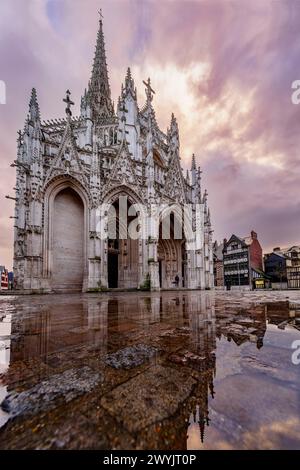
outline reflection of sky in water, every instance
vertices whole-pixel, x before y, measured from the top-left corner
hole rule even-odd
[[[293,351],[291,347],[293,341],[300,339],[300,331],[289,324],[284,325],[284,329],[280,329],[274,324],[267,324],[267,329],[264,336],[262,349],[258,350],[251,340],[239,346],[233,342],[229,342],[223,338],[217,343],[217,372],[215,381],[217,393],[214,399],[209,398],[209,409],[210,425],[205,428],[204,442],[201,442],[201,433],[198,409],[196,417],[190,416],[187,434],[187,446],[188,450],[211,449],[251,449],[256,448],[259,441],[259,448],[266,449],[281,448],[285,440],[289,443],[288,447],[299,448],[300,424],[300,366],[293,365],[291,359]],[[247,383],[246,374],[253,377],[251,385],[257,385],[258,395],[261,386],[262,393],[267,386],[270,399],[266,401],[270,409],[262,409],[252,393],[252,389],[243,388],[243,382]],[[228,395],[227,399],[236,403],[236,414],[234,410],[235,406],[230,408],[230,415],[227,411],[226,407],[218,406],[218,397],[223,386],[226,394],[226,384],[228,388]],[[257,416],[253,420],[256,424],[253,429],[247,429],[247,425],[237,420],[242,410],[245,415],[246,406],[249,413]],[[291,389],[291,401],[295,400],[296,406],[290,406],[289,400],[280,400],[285,387],[286,392]],[[277,401],[279,407],[284,407],[286,416],[278,415],[271,410]],[[237,377],[241,379],[236,381],[237,386],[236,390],[228,386],[231,380]],[[241,388],[247,399],[242,401],[239,395]],[[244,405],[239,406],[240,400]],[[267,423],[263,422],[266,417]],[[290,397],[287,392],[286,397]]]
[[[285,348],[291,350],[291,345],[293,341],[299,339],[299,332],[291,326],[287,325],[284,330],[280,330],[276,325],[269,324],[267,327],[267,331],[264,340],[264,345],[272,345],[276,347],[280,347]]]

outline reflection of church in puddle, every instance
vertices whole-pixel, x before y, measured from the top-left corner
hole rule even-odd
[[[58,299],[55,305],[43,305],[38,312],[26,309],[17,316],[12,315],[11,333],[13,338],[11,345],[10,364],[6,363],[6,368],[18,369],[17,379],[21,382],[26,374],[20,364],[30,364],[33,360],[37,373],[46,374],[41,380],[47,379],[56,368],[66,364],[71,367],[78,367],[78,359],[82,364],[89,357],[94,355],[103,359],[108,354],[127,347],[129,343],[145,341],[159,347],[159,354],[155,361],[160,361],[163,366],[174,367],[178,371],[188,371],[196,382],[190,394],[183,403],[178,402],[178,410],[174,415],[162,420],[158,437],[161,448],[191,448],[190,436],[201,446],[205,437],[205,428],[210,425],[209,402],[215,396],[214,383],[216,372],[216,355],[217,339],[232,341],[238,346],[249,341],[261,349],[267,325],[271,323],[282,329],[288,324],[300,329],[300,308],[288,302],[280,302],[251,306],[247,311],[234,306],[230,312],[226,312],[223,304],[215,303],[214,298],[211,294],[200,296],[195,293],[171,293],[163,297],[158,294],[129,297],[118,296],[97,298],[93,297],[83,298],[81,302],[66,304],[62,298]],[[4,318],[0,322],[0,339],[5,327]],[[171,428],[173,433],[173,440],[164,439]],[[14,383],[8,384],[8,391],[16,387],[14,375]],[[10,356],[6,351],[7,363]],[[7,341],[4,346],[9,349]],[[144,370],[138,372],[143,374]]]

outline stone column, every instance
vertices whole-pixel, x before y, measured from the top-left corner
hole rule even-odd
[[[160,289],[159,274],[159,265],[157,255],[157,250],[158,240],[153,238],[149,237],[148,244],[148,259],[149,271],[151,286],[151,290],[155,291]]]
[[[149,264],[149,270],[151,286],[151,291],[156,291],[160,290],[159,273],[159,265],[158,261],[150,261]]]
[[[108,243],[107,239],[105,239],[100,241],[101,249],[101,267],[100,271],[101,273],[100,278],[101,286],[107,288],[108,286],[108,259]]]
[[[138,287],[143,284],[146,274],[144,259],[145,258],[144,253],[146,253],[145,246],[145,240],[141,239],[138,239]]]

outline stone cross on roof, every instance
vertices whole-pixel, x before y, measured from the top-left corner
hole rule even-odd
[[[67,115],[71,117],[72,115],[71,106],[75,104],[74,103],[70,98],[71,93],[68,89],[66,92],[66,98],[63,99],[63,103],[64,101],[67,105],[65,111]]]
[[[150,103],[152,102],[153,98],[153,94],[155,94],[155,91],[152,89],[151,84],[150,78],[147,79],[149,80],[143,82],[146,87],[145,92],[146,92],[147,102]]]

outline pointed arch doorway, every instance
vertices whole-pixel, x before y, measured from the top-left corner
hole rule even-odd
[[[160,222],[159,232],[158,251],[157,249],[159,272],[159,285],[161,289],[168,289],[177,287],[181,288],[186,286],[186,248],[185,237],[180,238],[176,238],[174,228],[175,218],[173,212],[170,215],[170,233],[168,238],[164,238],[162,235],[162,225]],[[178,279],[178,283],[176,283],[176,278]]]
[[[84,205],[82,200],[78,193],[70,187],[66,187],[56,194],[53,202],[52,219],[51,223],[52,225],[52,289],[55,291],[82,291],[84,274]]]
[[[139,277],[139,240],[130,238],[128,235],[127,227],[121,228],[121,221],[119,215],[119,198],[112,204],[109,216],[110,223],[115,224],[113,231],[115,231],[115,238],[108,238],[107,263],[107,271],[108,287],[111,288],[130,289],[138,287]],[[128,226],[135,216],[128,216],[127,221]],[[127,199],[127,215],[131,203],[128,198]],[[127,234],[127,238],[121,238],[121,233],[125,234],[125,230]],[[128,197],[124,194],[123,197]]]
[[[108,287],[111,288],[118,288],[118,278],[119,278],[118,274],[119,270],[118,271],[119,253],[119,241],[116,239],[111,240],[111,238],[108,243],[108,277]]]

